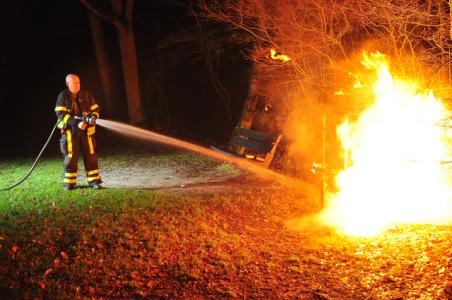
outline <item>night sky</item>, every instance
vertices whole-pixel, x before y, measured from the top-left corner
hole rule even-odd
[[[102,93],[92,40],[87,9],[78,0],[50,1],[28,1],[16,1],[12,4],[2,4],[1,78],[0,91],[3,121],[0,131],[3,138],[0,155],[5,156],[17,155],[33,157],[41,148],[56,120],[54,108],[58,93],[65,88],[65,74],[76,73],[80,75],[82,88],[90,90],[99,104],[103,104]],[[219,78],[230,95],[231,101],[232,121],[227,117],[222,103],[211,82],[203,55],[197,48],[196,33],[189,30],[196,23],[183,6],[172,5],[172,1],[157,1],[135,0],[134,22],[141,92],[148,120],[145,126],[163,133],[200,142],[215,139],[219,143],[228,136],[239,116],[247,92],[249,65],[241,56],[239,51],[220,58],[218,69]],[[106,23],[111,29],[109,33],[113,56],[113,69],[121,75],[118,44],[114,27]],[[162,119],[168,120],[158,126],[152,122],[153,107],[158,101],[165,103],[167,110]],[[168,48],[163,47],[170,38],[182,33],[186,36],[193,34],[192,45],[178,45]],[[158,80],[166,97],[160,99],[148,88],[151,80]],[[123,102],[121,107],[122,115],[116,120],[127,122],[126,102],[122,86],[119,86],[119,95]],[[55,134],[47,152],[58,153],[58,134]],[[108,115],[100,115],[108,119]]]

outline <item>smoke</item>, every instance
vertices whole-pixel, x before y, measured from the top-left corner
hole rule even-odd
[[[284,136],[286,137],[288,145],[288,159],[293,162],[295,167],[300,170],[310,169],[313,162],[322,162],[322,122],[323,116],[327,113],[325,105],[312,96],[303,96],[295,91],[292,99],[293,106],[288,109],[287,119],[284,128]],[[297,98],[296,94],[300,95]]]
[[[292,220],[286,221],[285,225],[287,229],[299,232],[299,233],[311,235],[326,235],[331,234],[334,230],[334,228],[325,224],[320,218],[320,214],[311,214],[306,216]]]

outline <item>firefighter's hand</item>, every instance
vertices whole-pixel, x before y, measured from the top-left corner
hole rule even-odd
[[[78,124],[78,128],[82,130],[85,130],[87,126],[88,125],[84,122],[79,122]]]

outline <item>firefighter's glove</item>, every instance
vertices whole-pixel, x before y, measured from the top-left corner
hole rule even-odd
[[[78,124],[78,128],[82,130],[85,130],[88,125],[86,124],[88,123],[83,122],[79,122]]]

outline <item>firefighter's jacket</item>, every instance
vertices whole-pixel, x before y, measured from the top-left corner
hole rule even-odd
[[[80,121],[75,119],[74,116],[94,116],[98,119],[100,110],[99,105],[95,101],[91,93],[85,90],[80,90],[74,99],[69,89],[65,89],[58,96],[56,104],[55,111],[59,121],[58,126],[61,129],[66,130],[70,130],[74,133],[81,133],[77,126]],[[88,136],[95,134],[95,125],[90,123],[85,131]]]

